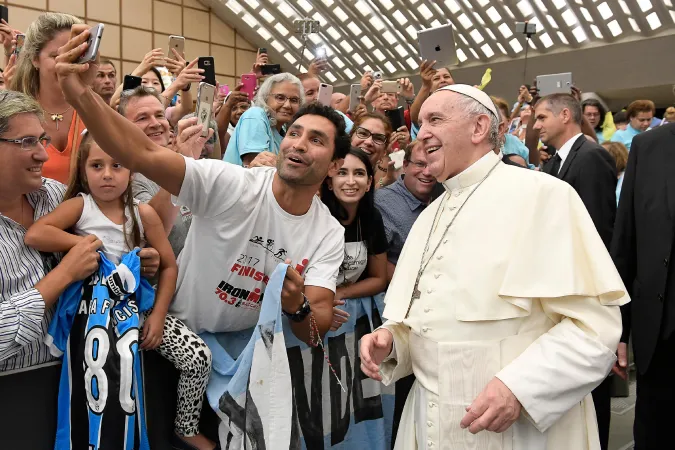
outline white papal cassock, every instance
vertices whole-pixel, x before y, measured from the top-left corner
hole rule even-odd
[[[499,156],[491,152],[463,172],[443,183],[447,192],[423,212],[411,229],[386,296],[385,325],[394,335],[394,350],[380,367],[386,385],[413,372],[417,379],[404,407],[395,449],[566,450],[599,449],[597,424],[590,392],[607,376],[613,364],[622,327],[619,306],[629,301],[624,285],[580,198],[568,184],[548,175],[502,164]],[[474,435],[458,426],[468,407],[495,375],[506,384],[524,407],[519,420],[502,434],[484,431]],[[433,227],[428,254],[441,242],[419,281],[420,299],[410,301],[428,235]],[[445,237],[443,233],[455,215],[455,220]]]

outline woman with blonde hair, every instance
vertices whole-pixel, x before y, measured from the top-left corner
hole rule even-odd
[[[36,99],[45,112],[44,128],[52,143],[45,148],[50,159],[43,165],[43,176],[67,184],[71,166],[71,156],[76,153],[82,138],[81,134],[85,127],[76,112],[66,100],[58,83],[55,68],[55,59],[58,53],[58,49],[68,42],[72,25],[83,23],[80,19],[72,15],[59,13],[43,13],[27,28],[25,42],[17,63],[16,71],[12,79],[10,89],[24,93]]]

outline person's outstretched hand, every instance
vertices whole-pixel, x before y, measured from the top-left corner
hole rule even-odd
[[[95,61],[82,64],[76,62],[88,47],[87,40],[90,34],[90,26],[85,24],[74,24],[71,29],[70,39],[63,47],[59,48],[55,62],[58,81],[67,101],[72,104],[74,100],[85,94],[93,83],[99,66],[99,55],[97,54]]]

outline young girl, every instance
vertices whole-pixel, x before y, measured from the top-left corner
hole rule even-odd
[[[110,262],[119,264],[121,257],[136,247],[143,247],[146,242],[160,253],[160,264],[156,297],[153,309],[146,314],[141,335],[141,349],[155,349],[181,372],[178,387],[178,403],[175,424],[176,437],[181,441],[174,444],[174,448],[214,449],[215,444],[199,433],[198,427],[203,397],[209,377],[211,366],[211,353],[203,341],[180,321],[167,313],[176,286],[177,274],[176,261],[159,216],[150,206],[140,204],[133,199],[130,180],[131,172],[108,155],[86,134],[82,141],[75,170],[63,202],[51,213],[41,218],[28,231],[24,240],[27,245],[44,252],[67,252],[87,235],[96,235],[103,244],[101,250]]]
[[[336,175],[326,179],[321,191],[321,197],[332,213],[345,228],[345,256],[339,271],[334,306],[334,315],[331,330],[334,331],[349,320],[348,314],[336,307],[345,304],[345,299],[367,297],[381,293],[386,289],[387,283],[386,273],[387,267],[386,251],[388,246],[383,223],[380,213],[375,207],[373,189],[371,189],[374,173],[368,154],[357,148],[352,147]]]

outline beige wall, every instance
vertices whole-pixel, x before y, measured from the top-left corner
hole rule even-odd
[[[250,72],[256,56],[256,49],[242,38],[236,30],[227,25],[197,0],[0,0],[0,4],[8,5],[10,25],[17,29],[25,31],[30,23],[43,11],[65,12],[78,16],[90,24],[105,23],[105,29],[101,47],[101,56],[115,62],[120,80],[132,71],[152,48],[168,48],[168,35],[184,35],[186,59],[190,60],[202,56],[214,56],[219,83],[225,83],[233,87],[240,74]]]

